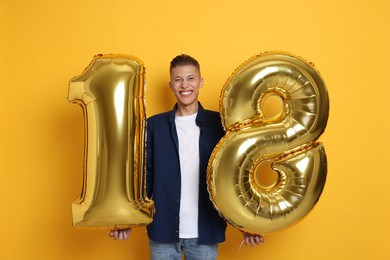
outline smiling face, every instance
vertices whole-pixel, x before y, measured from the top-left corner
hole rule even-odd
[[[169,84],[176,98],[178,106],[178,110],[177,113],[183,115],[190,115],[196,113],[198,109],[198,98],[199,90],[203,85],[203,78],[201,78],[200,71],[195,66],[191,65],[185,65],[181,66],[178,66],[171,69],[170,74],[171,80]]]

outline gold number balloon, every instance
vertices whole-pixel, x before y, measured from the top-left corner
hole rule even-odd
[[[329,107],[328,94],[324,83],[319,74],[311,64],[300,58],[290,54],[281,52],[269,52],[253,57],[238,67],[223,87],[220,99],[220,110],[223,124],[227,133],[218,144],[211,155],[208,168],[208,186],[210,197],[218,211],[231,224],[238,229],[252,233],[265,234],[277,231],[296,223],[310,211],[318,200],[324,187],[327,171],[326,155],[322,144],[316,141],[325,129],[328,117]],[[283,102],[282,108],[279,114],[270,116],[264,108],[268,97],[278,95]],[[276,177],[268,184],[264,184],[260,175],[269,163]]]
[[[81,75],[71,79],[69,86],[68,101],[80,104],[84,112],[85,126],[85,144],[83,186],[80,198],[72,204],[73,225],[83,227],[103,227],[107,228],[146,225],[152,221],[153,207],[153,202],[147,199],[145,189],[145,104],[144,93],[145,89],[144,76],[144,67],[142,61],[132,56],[112,54],[108,55],[97,55]]]

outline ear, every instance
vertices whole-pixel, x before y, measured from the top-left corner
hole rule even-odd
[[[203,87],[204,83],[204,79],[203,76],[200,80],[200,88]]]

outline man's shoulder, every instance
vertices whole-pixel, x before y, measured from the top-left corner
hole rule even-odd
[[[210,110],[206,110],[205,108],[204,113],[204,117],[206,121],[210,120],[214,121],[216,120],[220,121],[220,113],[216,111]]]
[[[171,111],[167,111],[165,112],[159,113],[151,116],[147,118],[147,121],[150,122],[155,122],[163,120],[167,120],[171,116],[173,112]]]
[[[217,111],[215,111],[206,109],[204,110],[205,114],[212,116],[219,116],[219,112]]]

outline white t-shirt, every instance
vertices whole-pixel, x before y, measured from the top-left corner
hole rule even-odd
[[[195,121],[197,114],[187,116],[176,116],[175,121],[179,144],[179,153],[181,173],[181,187],[180,216],[179,237],[182,238],[198,238],[198,211],[199,189],[199,142],[200,130]]]

